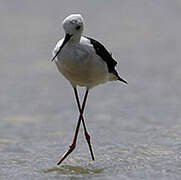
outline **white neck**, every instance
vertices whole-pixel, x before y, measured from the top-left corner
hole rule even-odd
[[[81,35],[79,34],[77,35],[73,35],[70,40],[75,42],[79,42],[81,37]]]

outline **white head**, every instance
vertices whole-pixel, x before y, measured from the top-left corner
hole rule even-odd
[[[57,52],[52,59],[52,61],[53,61],[64,46],[70,39],[74,41],[79,41],[83,31],[83,17],[79,14],[73,14],[65,18],[63,22],[62,21],[62,25],[64,29],[66,34],[63,41],[61,46]]]
[[[83,31],[84,26],[83,25],[83,17],[79,14],[74,14],[70,15],[64,19],[64,21],[62,23],[64,29],[66,34],[68,34],[72,36],[81,36],[81,35]]]

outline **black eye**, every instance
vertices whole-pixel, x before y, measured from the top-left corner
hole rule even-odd
[[[77,28],[76,29],[78,30],[82,27],[79,25],[75,27]]]

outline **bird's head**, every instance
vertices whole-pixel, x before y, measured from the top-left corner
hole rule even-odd
[[[71,15],[70,15],[64,19],[64,21],[62,23],[63,28],[65,31],[65,33],[70,35],[71,36],[78,36],[80,37],[83,31],[84,26],[83,25],[83,21],[84,21],[82,16],[79,14],[73,14]]]
[[[64,40],[60,48],[57,52],[52,59],[52,61],[53,61],[64,46],[70,39],[75,40],[80,40],[80,38],[82,34],[84,26],[83,25],[83,21],[84,21],[82,16],[79,14],[74,14],[70,15],[64,19],[62,23],[63,29],[64,29],[66,34],[65,35]]]

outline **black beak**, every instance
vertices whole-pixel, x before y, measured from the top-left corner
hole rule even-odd
[[[62,44],[60,48],[57,52],[52,59],[53,62],[54,60],[64,46],[70,39],[72,35],[68,34],[67,33]]]

